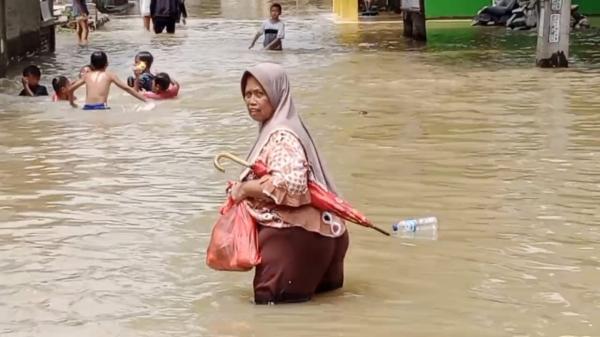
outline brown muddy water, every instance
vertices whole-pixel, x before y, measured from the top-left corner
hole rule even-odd
[[[154,71],[167,71],[183,85],[180,98],[146,111],[133,99],[113,88],[110,111],[89,113],[39,99],[29,100],[15,97],[20,66],[14,67],[0,87],[0,336],[51,336],[445,336],[600,336],[600,153],[600,32],[595,30],[573,34],[572,69],[543,71],[534,67],[535,33],[473,28],[464,23],[430,23],[430,43],[425,47],[402,40],[399,24],[334,24],[328,3],[317,1],[284,1],[284,17],[287,27],[284,53],[270,53],[246,50],[267,8],[260,1],[187,1],[192,18],[173,36],[155,36],[141,31],[141,19],[133,15],[115,18],[93,36],[90,47],[79,48],[72,33],[60,32],[55,56],[33,59],[41,65],[46,85],[57,74],[74,77],[95,48],[109,53],[110,67],[122,77],[129,75],[135,53],[147,49],[155,55]],[[220,150],[245,154],[257,131],[245,113],[238,82],[244,68],[262,61],[281,62],[289,72],[297,106],[314,133],[344,196],[384,228],[405,217],[436,215],[441,221],[438,241],[390,239],[353,225],[347,263],[345,288],[305,304],[261,307],[252,305],[251,273],[215,273],[204,265],[205,250],[226,181],[237,172],[223,175],[214,170],[210,159]]]

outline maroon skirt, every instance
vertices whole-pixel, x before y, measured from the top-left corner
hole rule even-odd
[[[284,303],[303,302],[311,299],[314,294],[333,290],[343,287],[343,263],[349,244],[349,238],[347,230],[341,237],[335,238],[326,237],[299,227],[283,228],[281,229],[258,225],[259,246],[262,262],[256,268],[254,280],[255,304]]]

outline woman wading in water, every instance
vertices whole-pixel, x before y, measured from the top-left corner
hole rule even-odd
[[[89,12],[87,6],[86,0],[73,0],[72,3],[73,16],[75,17],[76,23],[76,31],[78,39],[78,43],[81,45],[87,45],[89,41],[89,31],[88,20]]]
[[[268,167],[269,174],[258,179],[248,169],[242,173],[241,182],[234,185],[230,193],[236,202],[248,200],[258,224],[258,238],[262,262],[256,268],[254,280],[254,295],[256,304],[295,302],[309,301],[314,294],[341,288],[343,284],[343,262],[349,243],[348,235],[344,221],[336,216],[327,224],[322,221],[322,212],[310,205],[310,194],[307,187],[308,180],[318,183],[335,193],[335,187],[321,160],[317,149],[309,132],[304,125],[294,106],[286,73],[280,65],[264,63],[248,69],[243,75],[241,83],[242,92],[250,117],[258,122],[259,134],[248,156],[248,162],[262,160]]]

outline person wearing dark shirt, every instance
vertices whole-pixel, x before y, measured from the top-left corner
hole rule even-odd
[[[39,84],[41,77],[41,73],[40,68],[34,65],[30,65],[23,70],[22,77],[23,90],[20,92],[19,96],[28,96],[32,97],[37,96],[48,96],[48,92],[46,87]]]
[[[184,24],[187,16],[187,12],[185,9],[184,0],[151,0],[150,7],[151,16],[153,21],[154,29],[155,33],[158,34],[162,33],[166,29],[167,33],[171,34],[175,34],[175,26],[177,22],[179,22],[182,15]]]
[[[129,86],[135,88],[136,91],[153,91],[153,84],[154,76],[151,69],[153,62],[153,56],[150,52],[146,51],[142,51],[137,54],[134,59],[134,76],[128,76],[127,82]]]

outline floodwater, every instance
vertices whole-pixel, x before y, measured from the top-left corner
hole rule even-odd
[[[167,71],[184,85],[179,100],[158,103],[152,111],[113,88],[110,112],[86,112],[46,101],[16,98],[19,65],[0,84],[0,299],[0,333],[3,337],[32,336],[424,336],[464,337],[525,336],[600,336],[600,153],[600,34],[597,29],[573,34],[572,69],[543,71],[534,67],[535,33],[469,27],[464,23],[430,24],[430,44],[423,46],[402,40],[398,24],[334,24],[326,2],[284,1],[287,36],[282,54],[247,50],[250,38],[268,9],[259,0],[187,1],[193,18],[172,37],[142,33],[138,16],[117,17],[93,35],[90,47],[78,48],[72,33],[59,33],[56,55],[35,60],[41,64],[46,85],[56,74],[74,76],[95,48],[109,53],[110,68],[123,77],[129,75],[135,52],[150,49],[155,56],[154,71]],[[344,196],[384,228],[405,217],[435,215],[441,220],[438,241],[395,239],[352,225],[344,288],[304,305],[252,306],[251,273],[226,273],[209,270],[204,264],[205,250],[227,178],[235,177],[236,166],[226,176],[212,169],[211,157],[222,150],[245,154],[256,132],[240,98],[239,79],[245,66],[268,60],[283,64],[289,72],[297,106],[315,135]]]

